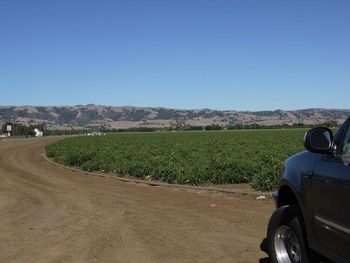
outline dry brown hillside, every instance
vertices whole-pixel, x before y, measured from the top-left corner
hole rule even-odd
[[[324,109],[307,109],[290,111],[286,110],[266,111],[259,111],[255,112],[245,111],[223,110],[200,109],[188,110],[178,109],[124,106],[117,107],[113,106],[93,105],[78,105],[74,106],[0,106],[0,125],[6,121],[18,122],[26,125],[46,122],[48,128],[55,129],[72,129],[97,127],[116,128],[147,127],[151,127],[160,128],[169,126],[169,121],[178,118],[185,118],[188,125],[199,126],[211,125],[215,124],[223,126],[236,125],[248,125],[252,124],[265,125],[277,125],[301,123],[308,124],[316,124],[331,120],[342,122],[350,115],[350,110]]]

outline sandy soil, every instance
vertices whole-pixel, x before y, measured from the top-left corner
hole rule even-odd
[[[43,138],[45,139],[10,140],[0,143],[0,262],[8,263],[13,262],[37,263],[46,262],[101,262],[105,263],[112,262],[131,263],[146,262],[182,262],[257,262],[261,259],[266,258],[266,254],[260,251],[259,246],[265,235],[268,219],[274,209],[272,201],[257,201],[252,197],[213,193],[123,182],[114,179],[89,175],[60,168],[46,161],[41,154],[44,146],[58,138]]]

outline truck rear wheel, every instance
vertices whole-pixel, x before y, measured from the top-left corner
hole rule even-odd
[[[267,238],[267,246],[269,255],[273,263],[308,263],[310,262],[308,258],[304,235],[301,225],[301,220],[298,215],[298,211],[296,206],[284,206],[279,208],[275,211],[271,217],[268,227]]]

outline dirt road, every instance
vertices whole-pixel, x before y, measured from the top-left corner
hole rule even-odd
[[[258,262],[267,255],[259,251],[259,245],[265,234],[267,221],[273,209],[273,201],[257,201],[251,197],[241,197],[190,190],[185,190],[123,182],[113,179],[89,175],[60,168],[46,161],[41,154],[44,146],[55,138],[12,140],[0,143],[0,262],[6,263],[15,262],[34,263],[49,262],[100,262],[104,263],[113,262],[129,263],[148,262],[190,263],[197,262]]]

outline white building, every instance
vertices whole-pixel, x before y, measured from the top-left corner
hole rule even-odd
[[[43,132],[36,128],[34,129],[35,135],[35,137],[42,137],[43,136]]]

